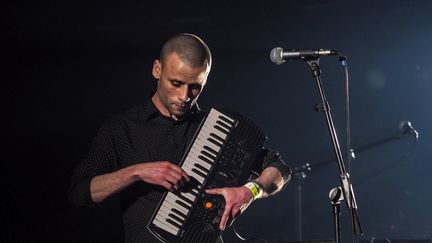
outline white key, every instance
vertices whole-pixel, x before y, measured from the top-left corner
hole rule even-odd
[[[174,235],[177,235],[180,229],[170,224],[163,219],[159,218],[161,217],[156,216],[154,221],[153,222],[157,227],[161,228],[166,231]]]

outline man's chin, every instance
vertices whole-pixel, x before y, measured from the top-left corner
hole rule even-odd
[[[178,109],[174,110],[170,113],[172,114],[178,118],[183,117],[188,111],[188,109]]]

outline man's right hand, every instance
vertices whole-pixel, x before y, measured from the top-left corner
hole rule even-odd
[[[189,181],[189,177],[183,169],[176,165],[167,161],[158,161],[156,162],[152,162],[136,164],[135,167],[134,172],[138,179],[147,183],[162,186],[171,191],[172,191],[183,185],[185,182]]]
[[[186,172],[176,165],[167,161],[157,161],[155,162],[148,162],[136,164],[130,166],[113,172],[93,177],[90,184],[90,191],[93,202],[101,202],[111,195],[122,190],[126,187],[137,181],[143,181],[150,184],[159,185],[171,191],[172,191],[179,187],[189,180],[189,177]]]

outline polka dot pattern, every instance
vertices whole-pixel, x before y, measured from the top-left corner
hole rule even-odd
[[[151,101],[149,101],[109,120],[103,124],[93,142],[92,146],[86,159],[79,164],[72,178],[69,200],[72,205],[79,206],[93,205],[90,194],[90,181],[95,176],[111,172],[138,163],[166,160],[176,164],[180,163],[187,148],[205,115],[197,106],[192,107],[191,112],[182,119],[177,120],[161,115]],[[115,195],[120,198],[126,242],[159,242],[147,229],[147,225],[164,191],[163,187],[137,182]],[[290,172],[289,166],[284,163],[278,153],[272,151],[264,150],[262,167],[257,169],[256,173],[260,173],[267,166],[277,167],[283,174],[288,179]]]

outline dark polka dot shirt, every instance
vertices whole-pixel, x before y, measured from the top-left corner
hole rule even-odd
[[[137,163],[160,161],[169,161],[175,164],[179,164],[187,148],[206,113],[202,111],[196,106],[192,107],[191,111],[182,119],[177,120],[161,115],[150,99],[149,101],[109,120],[103,124],[94,140],[88,155],[85,160],[79,164],[72,177],[69,199],[70,203],[75,206],[88,206],[93,204],[90,192],[90,182],[93,177],[118,170]],[[160,242],[147,230],[147,225],[165,191],[164,187],[137,182],[115,195],[119,198],[126,242]],[[291,172],[289,167],[276,152],[266,150],[263,154],[262,164],[255,173],[260,173],[265,167],[272,166],[278,168],[287,180]]]

